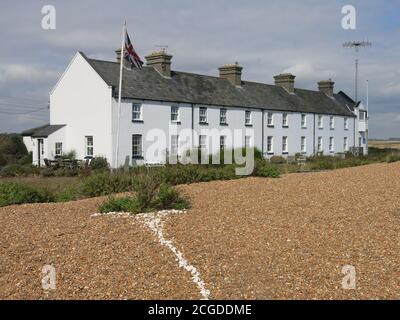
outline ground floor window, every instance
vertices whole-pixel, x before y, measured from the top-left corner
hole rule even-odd
[[[220,136],[220,149],[221,151],[225,149],[226,141],[226,136]]]
[[[288,153],[288,138],[287,136],[283,136],[282,139],[282,152],[284,153]]]
[[[323,141],[322,137],[318,137],[318,147],[317,145],[318,152],[323,152]]]
[[[171,138],[171,155],[176,156],[178,155],[179,137],[178,135],[172,135]]]
[[[58,157],[62,156],[62,143],[60,142],[56,142],[55,145],[55,156]]]
[[[335,138],[331,137],[329,139],[329,150],[330,152],[334,152],[334,139]]]
[[[301,138],[301,151],[302,153],[306,153],[306,138],[307,137],[303,136]]]
[[[269,153],[273,153],[273,138],[272,136],[268,136],[267,139],[267,152]]]
[[[346,137],[344,137],[344,151],[348,151],[349,147],[348,149],[348,138]]]
[[[245,136],[245,148],[250,148],[251,146],[251,136]]]
[[[207,138],[207,136],[205,135],[200,135],[199,138],[199,148],[202,150],[206,150],[207,146],[206,142]]]
[[[132,157],[135,158],[142,158],[143,154],[142,153],[142,135],[132,135]]]
[[[85,138],[85,142],[86,156],[91,157],[93,157],[94,153],[94,143],[93,136],[86,136]]]

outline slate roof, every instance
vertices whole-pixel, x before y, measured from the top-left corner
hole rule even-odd
[[[55,132],[65,126],[66,125],[52,125],[48,124],[43,126],[42,126],[26,130],[21,133],[22,135],[23,136],[40,137],[47,137],[51,134]]]
[[[153,67],[143,67],[142,69],[124,70],[122,93],[123,98],[189,103],[221,106],[255,108],[273,110],[339,115],[352,117],[354,115],[341,98],[341,92],[331,98],[318,91],[295,89],[295,94],[290,94],[284,89],[278,86],[246,81],[242,81],[242,87],[236,87],[227,80],[216,77],[175,71],[171,71],[171,78],[162,77]],[[82,52],[81,54],[106,83],[116,89],[119,83],[119,64],[115,62],[89,59]]]

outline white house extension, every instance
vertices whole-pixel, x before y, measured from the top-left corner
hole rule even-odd
[[[343,92],[334,93],[334,82],[327,80],[318,82],[318,91],[295,89],[295,75],[281,74],[274,77],[275,85],[242,81],[242,67],[237,64],[224,65],[219,70],[219,77],[214,77],[171,70],[171,55],[162,51],[153,53],[146,57],[147,65],[141,69],[124,70],[123,77],[121,110],[118,106],[119,62],[104,61],[87,58],[83,53],[78,52],[50,94],[50,124],[23,132],[24,142],[33,154],[33,164],[44,165],[44,159],[53,159],[69,151],[75,151],[78,159],[86,159],[98,156],[106,157],[112,167],[122,166],[128,158],[131,165],[147,163],[165,163],[168,154],[182,154],[185,150],[201,147],[211,154],[223,148],[253,146],[261,150],[266,158],[276,155],[285,156],[301,153],[308,156],[320,153],[332,155],[349,151],[368,153],[368,115],[362,103],[354,101]]]

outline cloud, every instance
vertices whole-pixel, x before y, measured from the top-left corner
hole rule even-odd
[[[34,83],[38,81],[42,82],[46,82],[50,80],[55,80],[59,75],[59,71],[54,70],[44,67],[35,67],[27,65],[19,64],[9,64],[11,65],[0,66],[0,82],[5,82],[7,83],[24,81],[22,82],[32,82]]]

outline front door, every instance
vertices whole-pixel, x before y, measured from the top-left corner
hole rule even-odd
[[[44,146],[43,139],[38,139],[38,143],[37,144],[38,148],[37,152],[38,156],[38,166],[41,166],[42,158],[44,154]]]

